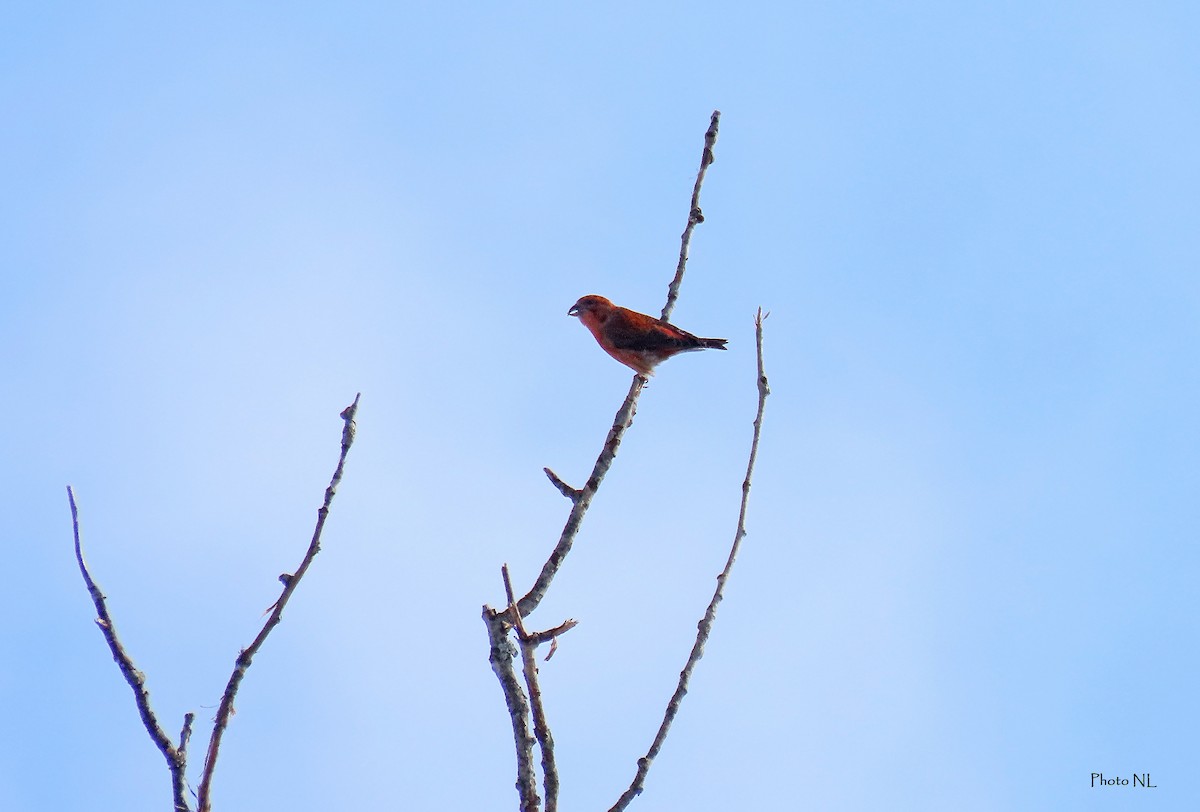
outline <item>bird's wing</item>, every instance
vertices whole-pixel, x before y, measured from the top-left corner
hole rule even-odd
[[[637,351],[647,351],[694,348],[701,346],[701,341],[696,336],[670,324],[639,313],[620,308],[615,310],[604,325],[604,332],[614,348]]]

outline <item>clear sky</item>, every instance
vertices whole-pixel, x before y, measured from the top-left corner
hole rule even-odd
[[[217,810],[516,809],[511,729],[488,656],[480,606],[502,602],[501,563],[526,587],[556,540],[569,505],[543,478],[543,465],[581,485],[631,379],[565,311],[586,292],[650,313],[662,308],[709,113],[724,115],[675,322],[698,334],[729,338],[729,352],[685,355],[660,368],[566,565],[531,625],[580,620],[541,672],[568,809],[606,809],[628,783],[655,730],[732,537],[754,407],[753,310],[769,308],[766,355],[772,390],[744,548],[677,725],[633,809],[1034,810],[1199,808],[1197,642],[1200,281],[1200,12],[1193,3],[1039,3],[167,4],[8,4],[0,14],[0,333],[5,562],[0,810],[166,810],[169,778],[97,629],[73,559],[65,485],[76,487],[89,560],[168,731],[196,710],[195,767],[230,668],[303,552],[338,450],[339,412],[361,391],[359,432],[316,564],[244,682],[213,787]],[[1157,788],[1090,788],[1090,775],[1150,774]]]

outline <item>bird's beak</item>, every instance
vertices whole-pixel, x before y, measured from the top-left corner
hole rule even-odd
[[[577,317],[580,315],[580,309],[577,303],[571,307],[568,311],[568,316],[572,316]]]

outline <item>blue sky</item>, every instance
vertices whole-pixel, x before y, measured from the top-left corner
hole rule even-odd
[[[548,465],[577,485],[585,478],[630,379],[565,311],[587,292],[651,313],[662,308],[709,113],[722,109],[721,134],[675,322],[699,334],[729,338],[730,352],[686,355],[659,369],[574,549],[532,625],[581,620],[541,672],[568,808],[607,808],[628,783],[655,730],[732,537],[754,406],[753,310],[769,308],[766,356],[772,389],[745,544],[690,695],[634,809],[1177,809],[1197,806],[1197,418],[1200,13],[1187,3],[607,4],[590,8],[294,4],[289,6],[46,3],[0,11],[0,329],[8,582],[0,597],[9,667],[0,671],[9,717],[0,745],[0,809],[162,810],[170,803],[168,775],[105,648],[71,554],[66,484],[77,489],[87,556],[168,731],[190,710],[210,719],[233,663],[303,551],[337,454],[341,409],[362,391],[358,436],[316,563],[244,682],[213,788],[217,809],[516,808],[511,732],[488,656],[479,606],[502,601],[501,562],[526,586],[557,539],[568,505],[540,473]],[[1157,789],[1090,788],[1090,773],[1152,775]]]

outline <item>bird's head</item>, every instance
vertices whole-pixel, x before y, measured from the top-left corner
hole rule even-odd
[[[602,296],[592,294],[581,297],[568,311],[569,316],[581,317],[586,313],[590,313],[598,315],[611,310],[613,306],[610,300]]]

